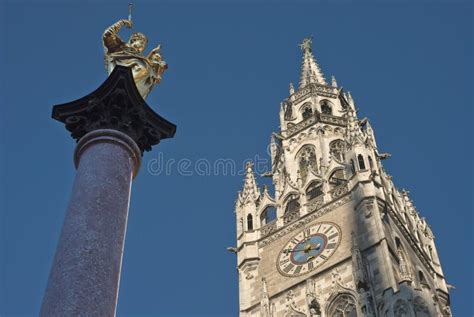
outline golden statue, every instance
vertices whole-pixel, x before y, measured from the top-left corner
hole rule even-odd
[[[125,26],[128,28],[132,27],[131,15],[129,10],[129,20],[124,19],[120,20],[105,30],[102,38],[105,54],[105,63],[108,74],[111,73],[116,65],[126,66],[131,68],[136,86],[144,100],[155,85],[161,81],[162,75],[168,67],[167,63],[163,60],[160,54],[161,44],[155,48],[145,57],[143,53],[148,41],[145,35],[137,32],[132,34],[127,44],[121,40],[118,34],[121,28]]]

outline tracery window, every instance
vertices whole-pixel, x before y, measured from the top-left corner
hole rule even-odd
[[[401,299],[398,299],[395,304],[393,309],[394,315],[396,317],[409,317],[410,315],[410,310],[408,305],[406,301]]]
[[[298,195],[294,194],[291,194],[286,200],[285,214],[288,213],[290,213],[299,209],[300,207],[299,199]]]
[[[300,176],[302,178],[303,182],[305,182],[309,171],[309,169],[311,169],[316,172],[317,172],[317,160],[314,146],[310,145],[306,145],[301,148],[301,149],[298,154],[298,161]]]
[[[330,102],[326,100],[323,100],[321,103],[321,111],[323,114],[327,114],[332,115],[332,108]]]
[[[274,221],[276,218],[276,208],[273,206],[269,206],[265,208],[265,210],[261,213],[260,218],[260,219],[262,226]]]
[[[358,156],[358,160],[359,168],[360,170],[364,170],[366,169],[365,164],[365,162],[363,157],[360,153]]]
[[[311,106],[310,104],[306,104],[302,109],[302,115],[303,119],[306,119],[312,116],[313,112],[312,111]]]
[[[413,303],[413,305],[415,313],[415,317],[431,317],[431,315],[427,304],[425,300],[420,297],[416,297]]]
[[[330,154],[340,163],[344,162],[345,158],[345,143],[344,141],[339,139],[340,140],[336,140],[330,143],[329,148],[330,146]]]
[[[336,187],[346,182],[346,178],[343,169],[338,169],[332,173],[329,179],[329,182],[330,186],[335,187]]]
[[[308,201],[323,195],[322,185],[323,184],[318,182],[314,182],[307,188],[306,192],[306,196]]]
[[[248,214],[247,219],[247,230],[253,230],[253,218],[251,214]]]
[[[330,304],[327,316],[336,317],[357,317],[357,312],[354,298],[347,294],[342,294],[337,296],[335,300]]]

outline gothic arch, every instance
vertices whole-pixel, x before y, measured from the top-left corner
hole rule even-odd
[[[254,223],[253,216],[249,213],[247,216],[247,230],[250,231],[254,229]]]
[[[333,114],[334,106],[329,100],[325,99],[324,99],[320,102],[321,112],[321,113],[326,114],[332,115]]]
[[[410,307],[406,300],[400,299],[398,299],[393,306],[393,311],[394,317],[413,317],[413,315]]]
[[[262,210],[259,215],[260,222],[261,226],[263,226],[267,224],[272,222],[277,219],[277,215],[276,206],[271,204],[267,204]]]
[[[337,317],[355,317],[359,316],[357,309],[357,304],[356,297],[348,292],[343,292],[345,293],[340,293],[334,294],[329,298],[327,302],[328,302],[326,310],[326,316]]]
[[[283,200],[283,204],[284,214],[288,212],[290,212],[294,210],[299,209],[300,205],[299,204],[299,193],[295,192],[291,192],[287,194]],[[296,209],[288,210],[288,204],[293,201],[296,201],[297,203],[297,207],[294,208]]]
[[[330,186],[332,187],[336,187],[342,184],[347,181],[347,177],[346,177],[344,168],[335,168],[330,172],[328,180]]]
[[[308,201],[309,201],[318,197],[320,197],[324,195],[323,188],[323,183],[319,180],[315,180],[313,181],[312,181],[306,186],[305,191],[306,197]]]
[[[360,171],[365,170],[366,170],[366,166],[364,158],[365,157],[361,154],[360,153],[357,157],[358,165]]]
[[[296,161],[298,165],[298,169],[300,174],[300,176],[304,183],[305,183],[309,172],[312,171],[317,173],[318,169],[317,159],[316,152],[316,147],[311,144],[304,144],[297,153],[295,157],[296,157]]]
[[[413,306],[415,315],[415,317],[431,317],[432,315],[425,300],[419,296],[415,298],[413,302]]]
[[[305,102],[300,108],[300,112],[303,120],[305,120],[311,117],[313,114],[312,104],[309,102]]]
[[[405,249],[402,244],[400,238],[396,235],[394,239],[395,241],[396,251],[398,263],[398,271],[400,280],[403,281],[407,280],[410,281],[412,280],[412,276],[411,269],[409,263],[407,259],[408,259]]]
[[[342,163],[345,161],[346,143],[343,139],[337,139],[330,142],[329,147],[331,156],[337,161],[337,162]]]

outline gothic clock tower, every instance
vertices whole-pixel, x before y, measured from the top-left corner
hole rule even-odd
[[[328,84],[312,52],[310,39],[305,39],[301,45],[303,56],[300,82],[297,90],[290,84],[290,95],[282,102],[280,110],[280,131],[271,136],[272,169],[264,175],[273,178],[274,196],[265,188],[261,191],[257,186],[252,164],[247,165],[243,190],[238,195],[235,209],[237,224],[237,255],[240,297],[240,316],[319,316],[324,317],[345,316],[451,316],[448,290],[430,227],[414,206],[407,191],[397,189],[381,163],[390,155],[379,152],[372,127],[368,120],[358,118],[353,98],[338,86],[334,77]]]

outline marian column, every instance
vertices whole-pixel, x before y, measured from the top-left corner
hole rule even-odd
[[[174,137],[176,126],[153,111],[144,100],[155,84],[159,82],[167,66],[159,53],[160,47],[155,48],[147,57],[142,54],[148,39],[141,33],[133,33],[127,44],[121,41],[117,32],[124,26],[131,27],[131,20],[121,20],[104,31],[103,41],[106,52],[106,60],[109,77],[97,90],[78,100],[53,107],[53,118],[63,123],[74,139],[78,141],[74,155],[74,161],[77,171],[72,193],[50,274],[39,316],[115,316],[132,181],[138,172],[143,152],[148,151],[162,139]]]

